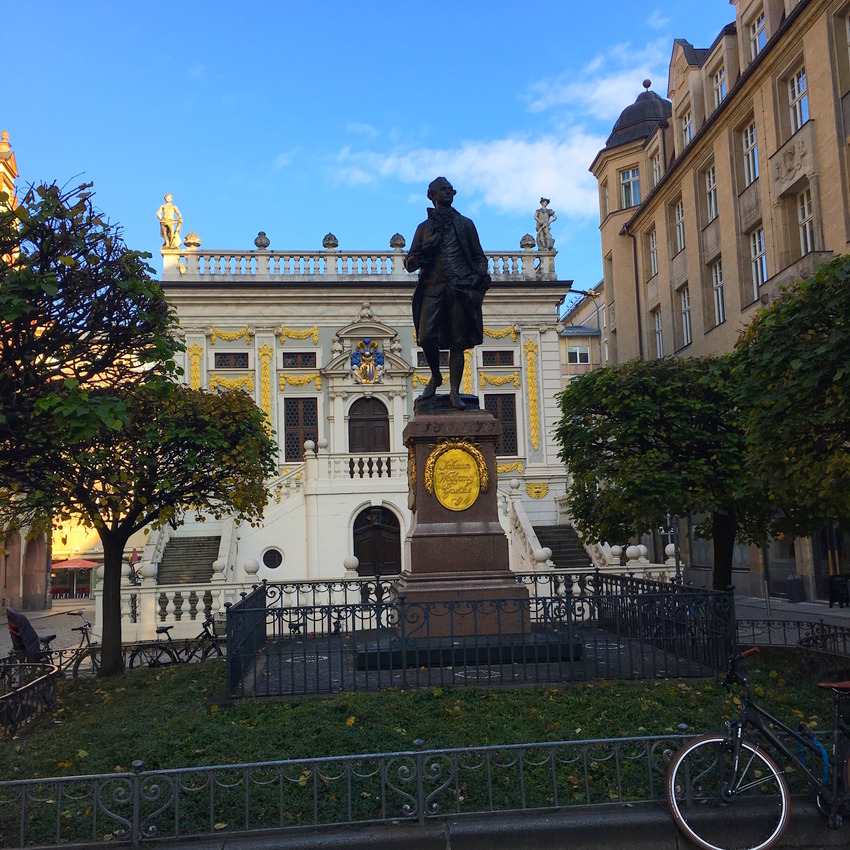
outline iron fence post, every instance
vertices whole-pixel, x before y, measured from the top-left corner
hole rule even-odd
[[[425,821],[425,801],[424,778],[424,757],[422,753],[424,742],[422,739],[416,738],[413,743],[416,750],[415,759],[416,786],[417,792],[417,808],[418,822],[423,825]]]
[[[133,847],[138,847],[141,839],[140,812],[140,773],[143,766],[143,761],[137,759],[132,762],[133,774],[131,778],[132,808],[131,831],[131,839]]]

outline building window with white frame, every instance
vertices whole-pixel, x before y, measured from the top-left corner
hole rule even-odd
[[[663,341],[662,318],[660,308],[658,308],[653,312],[655,335],[655,342],[656,356],[661,359],[664,356],[663,347]]]
[[[806,255],[814,250],[814,221],[811,188],[806,186],[806,189],[797,196],[798,220],[799,227],[801,255]]]
[[[662,161],[660,152],[656,152],[652,158],[652,184],[654,188],[660,182],[662,175]]]
[[[639,171],[637,167],[620,172],[621,196],[621,208],[624,209],[640,204],[640,194]]]
[[[714,105],[716,109],[726,97],[727,91],[726,75],[725,66],[721,65],[719,69],[713,74],[713,83]]]
[[[691,314],[689,288],[686,284],[680,291],[680,304],[682,324],[682,337],[683,347],[692,343]]]
[[[707,221],[710,222],[717,218],[718,214],[717,184],[716,175],[716,169],[715,165],[711,165],[705,172],[706,209],[707,215]]]
[[[726,305],[722,261],[718,261],[712,265],[712,281],[715,325],[719,325],[726,321]]]
[[[796,133],[809,119],[809,114],[807,84],[806,70],[803,66],[795,71],[788,82],[791,129],[792,134]]]
[[[694,134],[692,111],[689,109],[681,118],[681,126],[683,145],[684,148],[692,141]]]
[[[654,228],[649,234],[648,241],[649,245],[650,277],[654,277],[658,272],[657,239],[657,232]]]
[[[587,346],[568,346],[568,364],[590,364],[590,348]]]
[[[761,285],[763,285],[767,279],[766,260],[765,237],[763,228],[759,228],[751,233],[750,239],[751,257],[751,264],[753,287],[753,294],[754,300],[758,299]]]
[[[675,242],[677,254],[685,249],[685,229],[684,208],[683,201],[679,200],[676,205],[674,213],[675,219]]]
[[[607,320],[606,305],[603,303],[599,308],[599,313],[601,326],[604,330],[607,326]]]
[[[754,121],[749,126],[745,128],[742,134],[744,177],[745,187],[750,185],[759,177],[758,164],[758,153],[756,135],[756,126]]]
[[[765,14],[762,9],[750,25],[749,29],[749,33],[751,53],[751,59],[753,60],[759,55],[766,45],[767,38]]]

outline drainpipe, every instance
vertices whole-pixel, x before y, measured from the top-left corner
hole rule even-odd
[[[620,235],[629,236],[633,242],[633,263],[635,286],[636,309],[639,356],[642,361],[644,358],[640,293],[640,280],[638,272],[638,264],[637,241],[636,236],[629,231],[627,223],[620,231]]]

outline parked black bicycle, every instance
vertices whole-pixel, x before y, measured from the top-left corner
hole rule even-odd
[[[765,743],[800,772],[816,795],[817,804],[832,829],[840,827],[850,804],[850,727],[841,713],[841,700],[850,696],[850,681],[819,683],[818,687],[832,691],[834,698],[833,728],[827,740],[830,750],[801,722],[793,729],[755,703],[750,696],[748,679],[737,668],[743,657],[758,653],[758,648],[748,650],[731,658],[724,684],[741,686],[738,720],[727,722],[727,732],[700,736],[687,743],[673,758],[667,776],[666,793],[673,816],[680,830],[694,843],[705,850],[767,850],[780,839],[789,821],[790,797],[785,771],[763,748]]]
[[[224,639],[216,636],[213,616],[208,613],[202,624],[201,631],[196,637],[176,642],[170,634],[172,624],[156,627],[157,640],[140,643],[130,653],[128,665],[130,669],[141,666],[158,667],[180,663],[188,663],[222,657],[224,653],[222,647]]]

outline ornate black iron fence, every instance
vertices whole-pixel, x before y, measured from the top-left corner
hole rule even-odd
[[[374,824],[390,821],[424,822],[430,819],[591,805],[619,805],[664,800],[664,777],[670,756],[681,744],[682,736],[587,740],[425,751],[418,740],[410,751],[144,772],[142,762],[134,762],[135,772],[0,783],[0,840],[4,846],[35,848],[67,844],[122,842],[136,846],[147,842],[215,835],[223,840],[228,835],[295,828]]]
[[[353,588],[324,583],[321,588],[263,584],[227,610],[228,686],[231,695],[279,696],[399,687],[458,685],[498,685],[607,678],[641,678],[707,675],[724,669],[735,643],[733,595],[632,579],[593,575],[581,583],[571,576],[533,576],[530,596],[510,599],[415,603],[406,603],[392,584]],[[324,604],[285,604],[302,600],[312,602],[318,593],[326,594]],[[382,601],[372,601],[375,592],[386,594]]]
[[[46,663],[24,663],[12,661],[2,661],[0,665],[0,738],[13,735],[23,726],[30,722],[43,712],[51,710],[56,705],[57,683],[60,672],[59,667]]]

